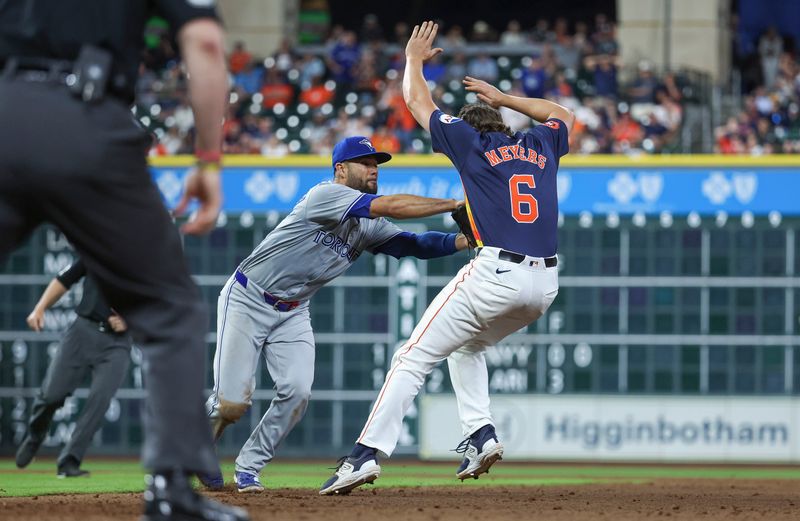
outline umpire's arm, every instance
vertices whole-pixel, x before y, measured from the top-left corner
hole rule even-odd
[[[431,21],[426,21],[420,26],[415,26],[406,47],[406,65],[402,84],[404,100],[408,108],[416,120],[425,130],[429,131],[429,122],[431,114],[438,109],[434,103],[422,72],[422,66],[424,62],[442,52],[442,48],[432,48],[439,26]]]

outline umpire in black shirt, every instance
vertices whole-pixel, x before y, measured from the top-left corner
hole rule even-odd
[[[223,35],[212,0],[28,0],[0,3],[0,262],[44,220],[56,224],[75,248],[111,306],[128,322],[135,342],[142,347],[144,379],[148,394],[145,402],[143,463],[152,473],[147,480],[144,519],[247,519],[245,512],[201,498],[190,488],[190,474],[214,472],[218,467],[203,404],[207,319],[206,306],[189,274],[179,236],[151,178],[145,158],[150,138],[133,120],[129,108],[133,98],[146,18],[158,13],[170,23],[187,69],[190,99],[195,115],[197,169],[187,178],[184,197],[177,210],[183,210],[191,198],[200,201],[195,219],[182,227],[185,233],[205,233],[214,227],[221,203],[219,171],[222,124],[228,94]]]
[[[82,262],[78,260],[63,270],[49,284],[27,319],[28,326],[39,332],[44,326],[44,312],[54,304],[79,280],[84,279],[82,300],[76,309],[77,317],[64,334],[62,341],[48,368],[41,390],[34,402],[27,433],[16,454],[16,465],[22,469],[29,464],[47,435],[53,415],[82,382],[90,370],[92,377],[89,395],[69,440],[58,457],[57,470],[58,477],[75,477],[89,474],[79,466],[94,435],[100,427],[110,402],[123,380],[130,361],[131,340],[124,319],[108,306]]]

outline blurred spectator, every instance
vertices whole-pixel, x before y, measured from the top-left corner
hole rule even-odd
[[[493,83],[497,80],[499,72],[496,60],[485,53],[481,53],[470,60],[467,67],[467,74],[472,77],[484,80],[489,83]]]
[[[444,49],[463,46],[467,44],[466,40],[463,35],[463,31],[460,25],[454,25],[446,31],[444,36],[441,40],[440,44]]]
[[[425,79],[431,82],[438,83],[447,73],[447,68],[442,61],[441,54],[429,60],[423,64],[423,74]]]
[[[275,67],[280,71],[285,73],[286,72],[293,68],[296,58],[291,46],[291,42],[285,37],[281,42],[279,49],[273,54],[272,59]]]
[[[253,62],[248,62],[241,71],[234,76],[234,85],[242,90],[246,94],[251,95],[259,91],[263,82],[264,74],[264,69],[259,65],[257,65]]]
[[[761,38],[759,42],[758,51],[760,55],[764,84],[768,89],[774,85],[778,72],[780,56],[783,51],[783,42],[775,27],[770,27],[767,31]]]
[[[344,89],[348,89],[352,85],[354,78],[354,69],[360,57],[360,50],[355,33],[348,31],[344,31],[338,40],[332,47],[329,55],[328,66],[333,75],[333,79]]]
[[[629,91],[629,95],[633,103],[652,103],[655,99],[655,90],[659,84],[653,73],[652,66],[648,61],[640,61],[638,68],[638,74]]]
[[[590,56],[585,59],[585,66],[592,72],[592,76],[595,95],[617,99],[617,66],[613,58],[607,55],[600,56]]]
[[[522,85],[524,92],[527,97],[535,97],[540,98],[544,97],[545,90],[547,86],[548,77],[547,73],[543,67],[543,62],[540,56],[536,56],[531,59],[530,64],[523,72],[522,77]]]
[[[303,89],[310,87],[315,80],[324,77],[326,71],[324,62],[317,56],[310,53],[305,53],[297,63],[299,74],[300,87]]]
[[[484,20],[478,20],[473,24],[473,28],[470,37],[470,43],[493,43],[497,42],[497,35],[494,29]]]
[[[376,149],[382,151],[390,153],[397,153],[401,151],[401,143],[397,136],[390,132],[386,126],[380,126],[375,131],[375,132],[370,139]]]
[[[410,36],[410,29],[407,23],[400,21],[395,24],[393,34],[393,41],[398,44],[405,46]]]
[[[462,52],[455,52],[451,60],[446,66],[446,72],[445,79],[449,81],[455,80],[460,82],[467,74],[467,56]]]
[[[503,32],[500,38],[500,44],[511,47],[516,46],[524,45],[527,40],[526,35],[522,32],[520,23],[515,18],[509,21],[506,31]]]
[[[289,149],[287,145],[279,140],[275,135],[271,135],[262,145],[260,151],[261,155],[268,157],[283,157],[289,154]]]
[[[537,21],[531,34],[531,38],[534,43],[550,43],[555,41],[555,35],[550,29],[550,25],[548,20],[540,17]]]
[[[279,103],[286,105],[293,103],[294,93],[294,89],[285,80],[281,72],[275,67],[268,70],[266,76],[264,83],[260,91],[263,97],[261,104],[265,108],[270,109]]]
[[[247,65],[254,61],[252,56],[245,48],[245,44],[241,41],[237,41],[234,45],[233,51],[231,53],[228,60],[230,73],[236,75],[243,71]]]
[[[302,90],[299,96],[299,101],[306,104],[311,108],[317,108],[332,101],[334,97],[334,92],[325,85],[322,77],[314,77],[310,86]]]
[[[504,122],[514,132],[521,131],[532,127],[532,120],[523,114],[503,106],[499,109]],[[519,82],[515,82],[512,87],[507,93],[514,96],[524,96],[524,93]]]
[[[641,125],[632,118],[629,111],[625,110],[620,112],[617,120],[613,125],[611,133],[616,143],[614,152],[619,153],[623,153],[635,148],[639,148],[643,135],[643,131]]]
[[[377,15],[371,13],[366,15],[365,15],[359,34],[360,41],[367,43],[374,42],[383,42],[385,39],[383,29],[380,24]]]

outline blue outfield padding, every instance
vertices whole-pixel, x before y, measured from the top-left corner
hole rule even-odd
[[[712,214],[723,211],[733,215],[747,211],[760,215],[777,212],[783,215],[800,215],[800,168],[791,166],[695,167],[665,167],[661,166],[589,167],[564,165],[558,174],[559,208],[562,213],[572,215],[582,212],[629,214],[639,212],[649,214],[667,212],[678,214]],[[223,171],[224,210],[229,212],[254,211],[288,211],[312,185],[333,178],[330,166],[280,166],[225,167]],[[407,193],[431,197],[463,199],[463,188],[453,167],[421,166],[384,167],[379,170],[379,194]],[[176,205],[182,191],[183,179],[189,169],[184,166],[154,166],[151,171],[169,207]]]

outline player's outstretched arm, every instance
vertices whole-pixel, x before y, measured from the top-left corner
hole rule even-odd
[[[415,26],[406,47],[406,64],[402,87],[404,99],[407,106],[417,122],[428,132],[430,116],[437,108],[433,101],[422,71],[422,66],[424,62],[442,52],[442,48],[432,48],[438,29],[438,25],[431,21],[426,21],[420,26]]]
[[[476,93],[479,100],[495,108],[503,106],[526,115],[539,122],[543,122],[552,118],[556,118],[564,122],[567,126],[567,130],[571,132],[575,119],[574,113],[570,109],[545,99],[519,97],[506,94],[500,91],[495,87],[484,81],[467,76],[463,81],[467,90]]]
[[[406,219],[419,218],[452,211],[458,207],[463,206],[464,202],[453,199],[444,199],[430,198],[406,194],[398,194],[378,197],[373,200],[370,205],[370,218],[388,217],[396,219]]]

